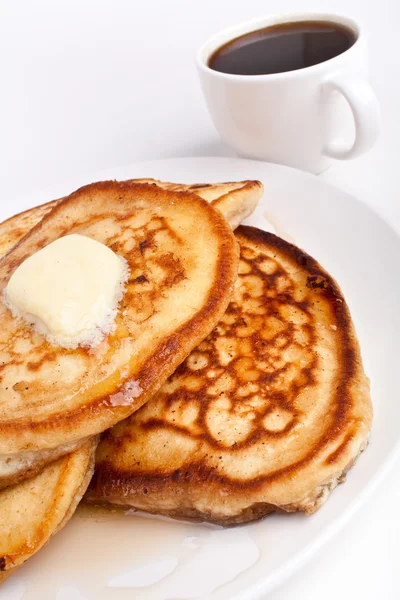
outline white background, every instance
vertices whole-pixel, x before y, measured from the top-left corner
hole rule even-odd
[[[305,3],[298,0],[156,0],[67,0],[2,0],[0,4],[0,157],[1,201],[12,209],[13,199],[36,190],[39,204],[41,189],[91,172],[140,160],[180,156],[233,155],[220,141],[206,112],[194,66],[194,52],[208,36],[222,28],[269,12],[312,9],[343,12],[361,20],[369,34],[371,78],[382,107],[382,134],[376,147],[367,155],[354,161],[337,163],[321,177],[371,205],[400,232],[400,207],[398,187],[400,167],[400,124],[397,113],[400,107],[400,56],[399,41],[400,3],[396,0],[322,0]],[[400,597],[399,557],[400,553],[400,464],[397,464],[374,495],[341,534],[327,545],[304,569],[267,598],[274,600],[331,600],[335,599],[396,600]]]

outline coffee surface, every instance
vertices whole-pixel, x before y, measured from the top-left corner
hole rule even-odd
[[[304,22],[283,23],[246,34],[230,41],[216,50],[209,60],[208,65],[211,69],[225,73],[243,75],[255,75],[272,74],[296,70],[315,65],[333,58],[348,50],[356,42],[356,34],[350,29],[336,23],[328,22],[310,21]]]

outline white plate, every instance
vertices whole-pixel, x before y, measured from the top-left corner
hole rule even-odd
[[[179,182],[203,182],[260,179],[265,185],[265,197],[248,223],[274,231],[265,214],[278,226],[278,233],[291,236],[297,244],[317,259],[339,282],[351,309],[359,336],[366,369],[371,379],[375,416],[370,446],[350,472],[346,484],[338,487],[323,508],[311,518],[301,515],[273,515],[261,522],[228,530],[200,525],[150,518],[143,515],[113,515],[96,519],[76,515],[62,532],[1,587],[0,600],[126,600],[155,600],[201,598],[216,600],[247,600],[260,598],[290,575],[342,526],[366,498],[394,458],[399,447],[398,358],[398,341],[400,337],[400,279],[398,275],[398,259],[400,255],[400,239],[382,219],[354,198],[324,183],[317,178],[288,168],[252,161],[218,158],[194,158],[146,162],[95,174],[34,196],[2,211],[1,218],[33,205],[58,197],[85,183],[98,179],[148,177]]]

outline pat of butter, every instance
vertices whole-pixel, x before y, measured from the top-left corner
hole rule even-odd
[[[126,261],[103,244],[91,238],[77,234],[71,234],[56,240],[26,259],[15,271],[11,277],[4,293],[5,303],[15,317],[21,317],[54,344],[70,348],[80,345],[94,346],[101,342],[102,338],[113,329],[118,307],[129,272]]]

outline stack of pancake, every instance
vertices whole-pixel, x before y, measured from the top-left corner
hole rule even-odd
[[[0,225],[0,293],[17,267],[28,257],[56,239],[75,232],[101,242],[126,259],[130,274],[113,330],[98,347],[68,349],[55,346],[0,305],[0,582],[47,542],[68,521],[83,496],[90,503],[125,506],[169,516],[231,525],[254,520],[276,510],[313,512],[321,506],[366,445],[373,415],[368,382],[363,369],[358,342],[346,303],[336,282],[311,256],[272,234],[238,224],[253,211],[263,191],[260,181],[187,186],[145,179],[93,183],[64,198],[19,214]]]

